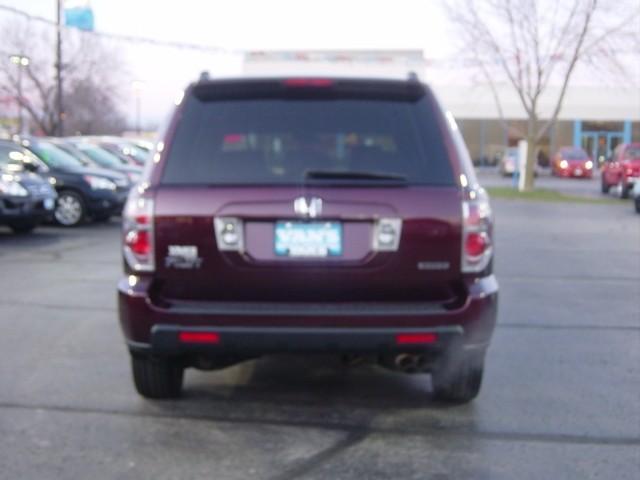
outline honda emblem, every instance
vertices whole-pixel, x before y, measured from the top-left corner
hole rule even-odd
[[[322,210],[323,202],[321,198],[314,197],[309,199],[309,201],[304,197],[300,197],[294,200],[294,210],[296,214],[310,218],[315,218],[321,214]]]

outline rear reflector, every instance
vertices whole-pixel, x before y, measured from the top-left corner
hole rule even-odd
[[[437,343],[438,338],[437,334],[433,333],[408,333],[406,334],[398,334],[396,337],[396,344],[401,345],[429,344]]]
[[[484,232],[471,232],[467,234],[465,242],[465,252],[468,256],[473,258],[478,257],[484,253],[489,246],[489,242],[488,235]]]
[[[297,88],[306,87],[314,87],[316,88],[329,87],[333,85],[333,81],[329,79],[298,78],[291,78],[283,81],[283,84],[287,87],[299,87]]]
[[[179,332],[179,341],[182,343],[212,344],[216,344],[220,342],[220,338],[218,333],[210,332]]]

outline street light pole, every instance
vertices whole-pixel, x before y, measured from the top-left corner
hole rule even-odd
[[[18,97],[18,132],[21,136],[23,133],[24,123],[23,119],[22,100],[22,69],[18,64],[18,85],[17,89]]]

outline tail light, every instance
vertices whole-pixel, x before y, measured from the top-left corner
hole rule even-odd
[[[138,195],[137,191],[133,190],[131,195],[128,200],[123,215],[123,251],[125,260],[131,269],[137,272],[149,272],[153,271],[155,267],[154,228],[154,216],[153,200]]]
[[[493,249],[492,244],[492,215],[488,196],[484,189],[475,189],[465,190],[465,198],[462,205],[463,215],[463,239],[462,246],[461,267],[462,273],[475,273],[483,271],[490,264]]]

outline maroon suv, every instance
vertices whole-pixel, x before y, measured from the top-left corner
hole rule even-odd
[[[296,78],[209,80],[205,78],[187,88],[139,188],[132,193],[125,210],[123,248],[126,274],[119,284],[119,316],[132,359],[134,381],[139,394],[155,399],[179,396],[185,368],[216,369],[269,353],[330,353],[368,358],[401,372],[431,372],[435,397],[459,403],[473,399],[480,390],[484,360],[496,319],[498,283],[492,273],[492,217],[486,193],[478,186],[471,162],[454,120],[442,111],[429,88],[417,81]]]

